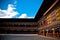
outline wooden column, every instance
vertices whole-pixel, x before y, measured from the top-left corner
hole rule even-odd
[[[46,30],[46,36],[48,36],[48,30]]]
[[[43,36],[45,36],[45,33],[43,29]]]
[[[39,36],[40,34],[40,29],[38,32]]]
[[[43,30],[39,30],[38,34],[41,35],[42,35],[41,32]]]
[[[55,32],[54,28],[52,28],[53,32],[51,33],[53,33],[53,37],[55,37]]]

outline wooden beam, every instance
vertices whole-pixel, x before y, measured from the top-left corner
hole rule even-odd
[[[56,0],[50,7],[43,15],[44,16],[54,7],[59,0]]]

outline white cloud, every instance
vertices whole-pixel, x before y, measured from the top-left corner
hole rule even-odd
[[[12,4],[8,4],[8,6],[7,10],[4,10],[0,9],[0,18],[12,18],[18,14],[20,14],[16,11],[13,10],[17,9],[13,6],[16,6],[17,1],[15,0],[14,5]],[[28,17],[26,13],[24,13],[20,16],[16,18],[35,18],[33,17]]]
[[[33,17],[28,17],[26,13],[24,13],[20,16],[18,17],[21,18],[35,18]]]
[[[15,5],[9,4],[8,3],[8,7],[7,10],[1,10],[0,8],[0,18],[11,18],[19,13],[13,10],[17,9],[13,6]]]
[[[7,11],[11,12],[15,9],[17,9],[13,6],[15,5],[9,4],[8,7]]]
[[[27,14],[23,14],[18,18],[26,18],[27,16]]]
[[[17,4],[17,1],[15,0],[14,3],[15,4]]]

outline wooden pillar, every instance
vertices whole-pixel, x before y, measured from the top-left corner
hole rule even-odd
[[[46,30],[46,36],[48,36],[48,30]]]
[[[40,34],[40,29],[38,32],[39,36]]]
[[[53,32],[51,33],[53,33],[53,37],[55,37],[55,32],[54,28],[52,28]]]
[[[45,36],[45,33],[43,29],[43,36]]]
[[[38,34],[41,35],[42,35],[41,32],[43,30],[39,30]]]

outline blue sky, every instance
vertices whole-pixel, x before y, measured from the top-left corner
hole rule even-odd
[[[34,18],[40,7],[43,1],[44,0],[0,0],[0,18]]]

